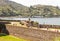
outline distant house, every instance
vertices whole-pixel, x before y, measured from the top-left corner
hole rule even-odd
[[[23,17],[20,15],[18,15],[18,17]]]
[[[44,16],[32,16],[35,18],[39,18]]]
[[[54,13],[54,15],[57,15],[57,13]]]

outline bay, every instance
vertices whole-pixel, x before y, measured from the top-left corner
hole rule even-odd
[[[30,17],[31,21],[39,22],[37,23],[42,24],[54,25],[60,25],[60,18],[31,18]],[[5,18],[0,17],[0,19],[7,20],[28,20],[29,18],[21,18],[9,17],[3,17]]]

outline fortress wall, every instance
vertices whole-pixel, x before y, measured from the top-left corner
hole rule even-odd
[[[36,29],[28,28],[21,27],[17,26],[6,25],[6,27],[9,32],[9,34],[13,35],[17,37],[27,39],[33,41],[54,41],[55,36],[56,37],[60,37],[60,33],[56,32],[45,31]]]
[[[60,25],[48,25],[44,24],[46,25],[41,25],[40,23],[39,28],[53,28],[60,29]]]

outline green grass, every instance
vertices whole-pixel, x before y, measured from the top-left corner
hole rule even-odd
[[[60,37],[55,37],[54,41],[60,41]]]
[[[28,41],[24,39],[20,39],[10,35],[0,34],[0,41]]]

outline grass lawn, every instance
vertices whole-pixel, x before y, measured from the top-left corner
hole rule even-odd
[[[55,37],[54,41],[60,41],[60,37]]]
[[[13,36],[9,35],[0,34],[0,41],[28,41],[24,39],[20,39]]]

